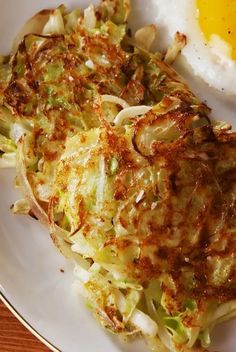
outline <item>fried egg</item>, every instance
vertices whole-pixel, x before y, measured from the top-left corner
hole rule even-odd
[[[177,31],[184,33],[188,37],[187,46],[181,51],[197,76],[199,76],[211,86],[229,95],[236,95],[236,0],[170,0],[168,1],[158,1],[158,14],[157,23],[164,24],[167,29],[169,36],[173,38]]]

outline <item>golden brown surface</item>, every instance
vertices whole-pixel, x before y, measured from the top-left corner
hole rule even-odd
[[[0,351],[3,352],[47,352],[50,350],[46,347],[23,326],[12,314],[4,305],[1,301],[0,303]]]

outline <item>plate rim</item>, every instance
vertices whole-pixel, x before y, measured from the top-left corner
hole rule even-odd
[[[41,342],[53,352],[63,352],[60,350],[43,336],[21,315],[11,302],[7,299],[5,295],[0,291],[0,300],[10,311],[25,328],[30,332]]]

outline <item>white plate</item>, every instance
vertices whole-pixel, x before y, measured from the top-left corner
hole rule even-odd
[[[131,344],[125,344],[102,330],[94,320],[81,299],[74,294],[71,287],[72,281],[72,266],[57,251],[51,242],[46,230],[35,221],[27,217],[13,216],[9,210],[10,206],[19,196],[13,187],[14,171],[0,170],[0,185],[1,189],[0,208],[1,219],[0,228],[0,288],[2,296],[14,312],[20,316],[25,324],[32,327],[32,331],[48,341],[51,349],[67,352],[142,352],[146,351],[144,344],[139,341]],[[26,0],[0,0],[0,31],[1,35],[0,44],[0,53],[8,53],[12,39],[26,19],[42,8],[55,6],[61,4],[64,0],[42,0],[38,1]],[[236,129],[236,121],[234,117],[236,106],[232,99],[226,98],[208,87],[198,79],[193,79],[190,72],[185,69],[183,73],[187,78],[195,92],[213,108],[213,116],[220,119],[230,121]],[[133,0],[134,8],[132,25],[135,29],[138,24],[155,23],[158,15],[158,11],[155,1]],[[235,352],[236,339],[233,333],[236,325],[231,322],[226,329],[219,328],[218,350],[224,352]],[[64,2],[70,6],[86,6],[90,2],[85,0],[65,0]],[[166,40],[165,29],[161,27],[160,32]],[[181,62],[181,58],[176,65],[181,72]],[[60,269],[64,269],[65,273],[61,273]]]

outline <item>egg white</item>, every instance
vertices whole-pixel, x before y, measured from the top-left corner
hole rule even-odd
[[[162,26],[164,25],[169,37],[173,38],[176,32],[179,31],[183,33],[187,36],[188,40],[187,44],[182,51],[182,54],[186,59],[195,74],[200,77],[211,86],[229,95],[236,95],[236,61],[232,60],[228,55],[227,48],[223,42],[216,38],[215,41],[207,42],[201,29],[197,19],[197,9],[195,0],[171,0],[167,1],[163,0],[156,0],[157,10],[158,8],[156,22]]]

